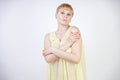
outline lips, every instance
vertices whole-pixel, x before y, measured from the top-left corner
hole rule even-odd
[[[63,19],[63,21],[68,21],[65,19]]]

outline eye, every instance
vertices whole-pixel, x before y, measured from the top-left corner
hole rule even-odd
[[[60,12],[62,14],[66,14],[64,12]]]
[[[68,12],[67,16],[71,16],[70,12],[69,14]]]

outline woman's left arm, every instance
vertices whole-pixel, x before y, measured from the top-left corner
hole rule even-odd
[[[46,51],[45,49],[45,53],[49,53],[47,54],[52,53],[57,56],[70,62],[75,63],[79,63],[81,55],[82,49],[82,41],[81,36],[79,31],[79,35],[78,36],[78,32],[76,35],[75,31],[77,31],[75,30],[80,31],[76,28],[72,28],[71,31],[72,32],[74,33],[70,35],[66,44],[60,48],[49,47]],[[71,45],[71,52],[69,53],[70,52],[66,52],[66,49],[70,47]],[[72,40],[72,45],[71,43]]]
[[[46,51],[49,52],[47,53],[51,52],[57,56],[68,61],[76,64],[79,63],[81,55],[82,49],[82,42],[81,38],[75,42],[72,46],[71,51],[71,53],[65,51],[57,48],[52,47]]]
[[[53,51],[53,52],[56,56],[60,56],[59,57],[64,59],[68,61],[76,64],[79,63],[81,55],[82,49],[82,42],[80,38],[79,40],[75,42],[72,46],[71,51],[71,53],[63,51],[59,49],[55,48]]]

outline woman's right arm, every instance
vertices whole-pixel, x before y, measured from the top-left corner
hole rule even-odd
[[[46,53],[44,53],[44,50],[45,50],[51,47],[50,40],[49,40],[49,34],[48,34],[45,36],[45,39],[44,39],[44,50],[43,50],[43,54],[46,61],[46,62],[50,63],[55,61],[59,59],[59,57],[52,53],[46,54]],[[74,28],[72,29],[73,30],[72,32],[73,32],[70,37],[68,38],[67,42],[59,48],[60,50],[65,51],[73,45],[73,43],[76,41],[81,37],[79,37],[79,33],[75,33],[76,30],[74,30]],[[74,31],[74,32],[73,31]]]
[[[50,63],[55,61],[59,59],[59,57],[52,53],[46,54],[44,51],[45,50],[51,47],[51,44],[49,38],[49,34],[45,35],[44,41],[44,45],[43,55],[47,63]],[[70,43],[67,43],[60,47],[61,50],[66,51],[70,46],[71,48],[72,42],[68,42]]]
[[[44,50],[49,49],[47,48],[51,47],[51,44],[49,38],[49,34],[46,34],[44,40],[44,46],[43,55],[47,63],[50,63],[55,61],[59,59],[60,58],[55,55],[51,53],[49,54],[44,53]]]

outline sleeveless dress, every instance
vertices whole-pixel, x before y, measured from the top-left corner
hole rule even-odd
[[[48,64],[48,80],[86,80],[86,72],[85,61],[83,52],[83,48],[82,51],[80,60],[81,61],[77,64],[72,63],[60,58],[54,62]],[[49,33],[49,37],[51,44],[51,46],[57,47],[58,48],[63,44],[65,43],[67,39],[70,34],[70,27],[66,32],[64,36],[61,40],[60,42],[55,33],[56,32],[53,32]],[[66,52],[71,52],[71,48],[70,47],[67,51],[66,49]]]

